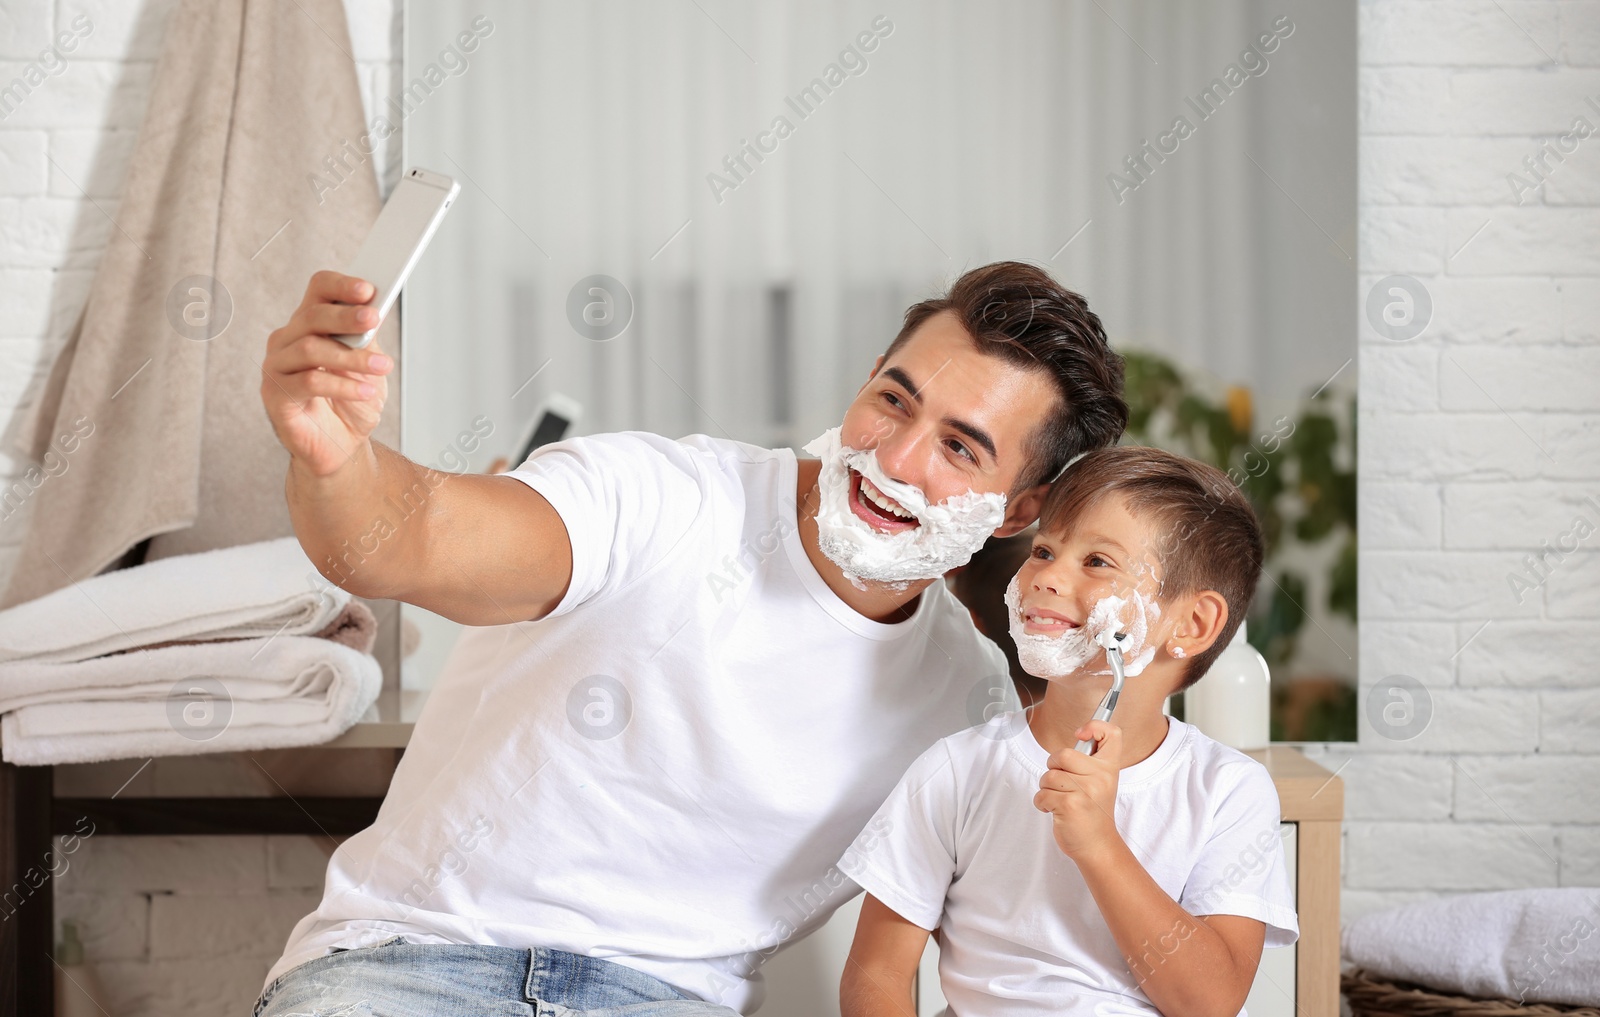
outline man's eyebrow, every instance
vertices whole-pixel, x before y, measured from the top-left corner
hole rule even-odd
[[[990,435],[985,431],[965,421],[946,416],[942,421],[945,425],[962,433],[984,449],[992,459],[999,463],[996,445]],[[897,366],[885,368],[883,374],[901,386],[920,404],[923,400],[920,391],[905,371]]]
[[[954,418],[946,417],[943,421],[946,425],[963,433],[986,450],[991,458],[998,462],[997,450],[992,439],[986,432],[963,421]]]
[[[902,368],[895,366],[884,369],[884,375],[902,386],[916,401],[921,402],[922,398],[919,388],[913,383],[911,379]]]

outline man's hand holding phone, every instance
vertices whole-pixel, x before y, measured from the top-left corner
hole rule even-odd
[[[372,282],[326,269],[311,276],[303,300],[288,323],[270,334],[263,364],[262,398],[277,438],[303,467],[318,478],[333,474],[360,451],[379,422],[387,395],[386,375],[393,370],[393,359],[381,351],[376,341],[356,350],[331,336],[364,333],[378,325],[378,311],[363,304],[374,296]]]
[[[445,473],[417,464],[371,436],[382,416],[393,359],[378,348],[377,331],[460,187],[446,176],[413,167],[401,178],[347,271],[317,271],[288,323],[269,334],[260,393],[275,434],[291,455],[284,486],[290,521],[303,550],[323,576],[358,597],[406,601],[465,625],[481,626],[544,617],[563,599],[572,578],[572,546],[559,513],[541,494],[511,477]],[[429,511],[408,511],[395,521],[394,507],[413,504],[426,498]],[[375,547],[370,539],[378,524],[387,526]]]

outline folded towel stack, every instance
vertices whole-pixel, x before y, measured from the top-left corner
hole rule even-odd
[[[1363,916],[1342,929],[1343,958],[1373,975],[1472,997],[1581,1005],[1600,1004],[1600,889],[1571,887],[1531,889],[1470,894],[1424,902]]]
[[[370,653],[377,625],[369,608],[321,578],[293,536],[167,559],[92,577],[0,613],[0,753],[7,762],[25,765],[262,749],[322,743],[345,731],[376,702],[382,671]]]

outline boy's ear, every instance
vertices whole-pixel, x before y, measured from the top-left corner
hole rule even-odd
[[[1016,499],[1008,499],[1006,514],[1002,524],[995,532],[994,536],[1007,537],[1020,532],[1038,520],[1046,496],[1051,486],[1047,481],[1027,489]]]
[[[1193,657],[1209,649],[1220,635],[1229,618],[1229,609],[1226,599],[1215,590],[1203,590],[1181,599],[1177,606],[1176,625],[1168,641],[1169,645],[1181,646],[1186,657]]]

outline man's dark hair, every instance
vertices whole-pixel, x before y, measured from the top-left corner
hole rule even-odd
[[[1031,465],[1021,473],[1015,491],[1049,480],[1078,453],[1116,442],[1126,426],[1129,412],[1123,396],[1124,359],[1111,349],[1100,320],[1082,296],[1061,286],[1044,270],[1024,263],[1004,260],[963,273],[943,297],[921,301],[907,309],[902,328],[888,348],[886,358],[891,357],[929,317],[946,310],[954,313],[980,350],[1023,367],[1050,371],[1060,398],[1054,411],[1030,436],[1026,446]]]
[[[1211,647],[1189,659],[1175,692],[1184,690],[1200,679],[1233,637],[1248,610],[1262,572],[1263,539],[1258,518],[1249,501],[1227,475],[1211,465],[1159,449],[1140,446],[1117,446],[1089,452],[1066,471],[1050,490],[1041,512],[1040,532],[1066,533],[1087,509],[1111,495],[1120,495],[1134,514],[1158,527],[1153,550],[1161,571],[1160,602],[1206,589],[1220,593],[1228,605],[1228,618]]]

